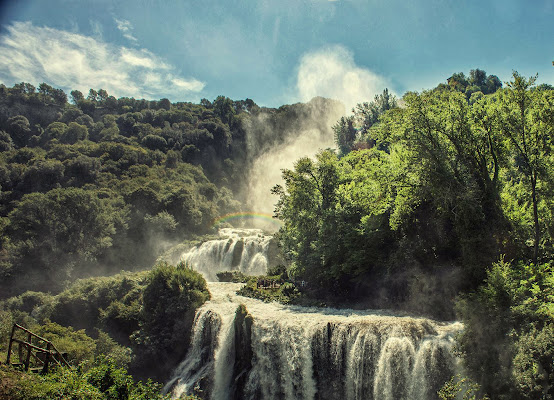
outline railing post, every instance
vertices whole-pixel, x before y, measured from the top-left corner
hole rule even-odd
[[[50,356],[51,347],[51,343],[49,342],[47,342],[47,351],[45,359],[43,368],[42,373],[47,373],[48,371]]]
[[[25,371],[28,371],[30,362],[31,350],[33,349],[29,346],[27,346],[28,348],[28,350],[25,363]],[[31,332],[29,332],[28,337],[28,343],[31,344],[32,344],[32,336]]]
[[[7,359],[6,364],[9,365],[10,365],[11,352],[12,348],[13,339],[15,332],[16,328],[16,324],[14,324],[12,328],[8,349]]]

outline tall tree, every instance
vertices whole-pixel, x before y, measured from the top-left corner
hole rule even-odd
[[[357,135],[357,131],[354,125],[354,119],[351,115],[350,117],[342,117],[332,128],[334,132],[335,139],[335,143],[338,147],[340,155],[345,155],[349,153],[352,149]]]
[[[97,93],[97,98],[99,102],[104,102],[109,96],[107,91],[103,89],[99,89]]]
[[[80,101],[84,100],[84,96],[83,93],[78,90],[74,90],[70,92],[74,104],[78,104]]]
[[[541,243],[541,225],[539,213],[539,183],[548,181],[551,177],[553,167],[547,164],[554,149],[552,138],[554,131],[554,121],[552,115],[552,108],[554,101],[551,91],[541,92],[533,89],[537,76],[526,78],[514,70],[513,80],[507,83],[508,88],[500,95],[500,117],[502,134],[506,137],[515,157],[514,160],[516,169],[522,173],[530,191],[530,196],[533,212],[534,244],[533,259],[536,264],[539,257],[539,250]]]

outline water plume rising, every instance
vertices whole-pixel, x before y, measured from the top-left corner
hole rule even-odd
[[[248,139],[247,143],[248,153],[257,155],[252,160],[244,195],[245,201],[250,209],[266,213],[271,213],[278,198],[270,193],[272,187],[283,182],[281,174],[283,169],[292,169],[295,161],[302,157],[313,157],[320,150],[334,147],[334,135],[332,127],[340,117],[345,114],[345,109],[343,104],[337,101],[317,97],[304,104],[296,104],[282,107],[278,110],[266,110],[258,115],[251,118],[246,129]]]

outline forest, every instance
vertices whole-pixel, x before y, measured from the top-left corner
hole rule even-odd
[[[471,376],[491,398],[550,398],[554,393],[554,272],[553,268],[554,208],[554,91],[551,85],[535,85],[536,77],[525,78],[516,72],[504,88],[497,78],[477,69],[466,78],[463,73],[455,74],[445,84],[421,93],[407,93],[398,101],[386,91],[371,102],[358,105],[351,116],[340,120],[334,127],[338,152],[322,151],[315,161],[305,157],[297,161],[294,169],[284,171],[285,185],[273,188],[280,197],[275,214],[286,223],[279,233],[285,255],[292,261],[288,272],[314,283],[321,296],[362,298],[372,292],[369,304],[377,308],[397,304],[400,308],[447,319],[460,318],[464,323],[464,332],[457,340],[456,348]]]
[[[429,91],[405,93],[400,99],[386,91],[359,105],[333,125],[336,149],[322,149],[314,159],[303,157],[283,173],[284,183],[272,189],[278,200],[274,213],[284,224],[277,234],[290,282],[310,282],[302,295],[331,304],[395,309],[444,320],[462,320],[465,330],[456,340],[455,352],[462,359],[467,375],[447,382],[436,398],[453,399],[468,379],[481,399],[544,399],[554,397],[554,87],[515,73],[507,83],[476,68],[467,75],[459,72]],[[211,297],[203,278],[184,263],[173,267],[158,257],[178,243],[214,233],[213,221],[224,214],[248,210],[246,183],[256,157],[287,140],[285,136],[311,114],[324,115],[334,101],[320,98],[275,109],[260,107],[250,99],[235,101],[223,96],[197,104],[112,97],[104,89],[66,93],[43,82],[37,87],[23,82],[10,88],[0,84],[0,350],[4,351],[14,321],[27,326],[47,338],[66,344],[71,363],[79,366],[81,373],[62,371],[31,382],[2,366],[1,378],[14,384],[1,387],[0,398],[10,398],[21,386],[27,391],[16,398],[54,398],[56,391],[78,398],[136,399],[160,397],[157,384],[134,380],[152,378],[162,383],[187,351],[188,338],[181,335],[191,327],[195,310]],[[162,367],[153,368],[158,357],[168,360]]]

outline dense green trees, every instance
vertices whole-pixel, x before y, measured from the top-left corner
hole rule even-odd
[[[201,275],[182,263],[174,267],[165,263],[158,263],[146,278],[146,286],[142,294],[141,323],[141,329],[137,337],[139,344],[137,351],[140,358],[137,362],[142,365],[150,365],[148,374],[159,376],[167,376],[172,370],[184,357],[188,348],[190,336],[190,328],[193,324],[196,309],[210,298],[206,283]],[[165,360],[164,365],[159,365],[159,359]]]
[[[372,101],[359,104],[352,110],[354,115],[347,117],[342,117],[333,127],[335,135],[335,141],[339,151],[339,155],[344,155],[355,149],[369,148],[375,145],[375,140],[369,134],[369,129],[379,121],[379,117],[389,110],[397,107],[396,97],[389,93],[388,89],[385,89],[382,94],[376,95]]]
[[[470,98],[473,93],[480,92],[484,94],[490,94],[495,92],[502,87],[502,83],[498,77],[494,75],[487,75],[485,71],[478,69],[474,69],[470,71],[469,77],[466,77],[463,72],[455,73],[449,78],[447,80],[447,85],[443,84],[439,84],[436,89],[441,90],[448,88],[464,93],[468,99]]]
[[[17,206],[8,216],[9,223],[4,230],[5,238],[3,247],[11,258],[10,263],[3,272],[4,281],[14,286],[25,285],[21,280],[24,276],[28,280],[27,285],[42,283],[45,287],[58,288],[60,282],[67,280],[75,268],[82,270],[112,244],[112,239],[116,232],[116,219],[120,217],[108,200],[99,198],[95,193],[71,187],[71,189],[54,189],[44,193],[35,192],[24,196]],[[37,171],[35,179],[48,179],[48,173]],[[60,162],[57,166],[62,167]]]
[[[86,97],[75,89],[71,94],[74,106],[61,101],[58,91],[44,82],[37,90],[32,84],[20,83],[9,89],[2,85],[0,92],[0,186],[0,213],[1,221],[0,266],[2,296],[13,295],[26,288],[59,290],[66,280],[95,273],[95,266],[101,264],[104,271],[149,267],[164,247],[189,235],[207,233],[215,216],[238,210],[240,205],[232,196],[242,185],[236,174],[250,157],[244,146],[245,137],[240,115],[256,107],[253,102],[235,102],[220,95],[209,107],[187,103],[172,104],[168,100],[150,101],[127,98],[115,99],[102,89],[91,89]],[[223,168],[232,162],[235,168]]]
[[[473,287],[484,278],[483,267],[505,252],[516,257],[528,247],[518,247],[519,238],[514,237],[527,222],[524,218],[516,220],[510,202],[531,204],[535,234],[522,240],[532,242],[538,257],[539,249],[548,252],[552,242],[546,217],[539,225],[538,209],[546,210],[550,198],[543,183],[544,200],[538,199],[536,186],[539,176],[545,182],[550,179],[552,142],[548,138],[552,131],[551,91],[530,91],[530,83],[515,73],[514,80],[507,89],[471,102],[459,91],[430,91],[422,93],[407,93],[403,99],[404,107],[392,109],[381,117],[380,122],[368,122],[367,136],[374,140],[375,148],[351,153],[340,161],[330,153],[321,153],[316,162],[300,159],[293,170],[284,172],[286,188],[276,188],[281,197],[276,213],[286,222],[282,235],[285,247],[298,267],[310,269],[316,264],[317,275],[324,276],[341,263],[324,261],[328,258],[318,253],[341,242],[339,237],[350,237],[348,231],[367,232],[361,226],[380,214],[386,223],[378,228],[394,230],[397,244],[405,239],[426,238],[421,246],[434,255],[425,262],[453,261],[464,266]],[[511,188],[519,185],[528,185],[530,197]],[[357,216],[337,215],[344,210],[356,210]],[[348,221],[344,232],[339,228],[344,221]],[[303,246],[303,250],[293,250],[293,246]],[[334,250],[330,253],[350,254]],[[367,263],[362,269],[372,269]]]
[[[318,113],[324,115],[337,105],[323,99],[316,99],[307,105],[284,106],[277,110],[260,108],[252,100],[234,101],[224,96],[197,104],[127,98],[116,99],[101,89],[90,89],[87,96],[77,90],[71,92],[73,105],[55,100],[56,89],[44,83],[37,90],[33,85],[22,83],[10,88],[0,85],[0,218],[0,276],[1,297],[15,294],[24,289],[60,290],[65,280],[94,274],[98,264],[105,272],[149,267],[166,247],[188,236],[210,232],[212,223],[216,216],[239,210],[246,194],[247,174],[256,156],[285,141],[287,136],[303,126],[304,120]],[[83,237],[78,249],[69,249],[70,242],[63,244],[57,226],[29,222],[22,210],[29,207],[36,218],[40,211],[44,220],[63,219],[69,235]],[[57,215],[64,207],[63,193],[74,194],[77,188],[95,207],[77,207],[76,212],[62,217]],[[110,220],[110,228],[101,236],[93,229],[76,230],[80,216],[78,212],[89,212],[91,221]],[[31,223],[26,236],[20,227]],[[94,244],[100,237],[104,240],[101,248]],[[50,271],[53,279],[41,279]],[[320,129],[328,129],[322,121]],[[41,202],[48,205],[39,210]]]
[[[458,341],[458,351],[462,355],[469,372],[482,384],[484,390],[495,398],[542,399],[551,397],[554,393],[552,385],[554,377],[554,334],[554,271],[552,264],[528,265],[522,263],[512,264],[502,259],[491,268],[483,285],[475,292],[465,296],[458,304],[458,309],[465,323],[465,329]]]
[[[544,224],[545,218],[539,217],[539,206],[543,195],[551,197],[551,193],[544,193],[549,191],[552,184],[554,169],[551,156],[553,146],[552,135],[554,128],[554,95],[551,90],[545,91],[529,90],[534,84],[536,77],[527,79],[514,72],[514,80],[508,84],[510,89],[503,92],[500,98],[499,112],[502,133],[506,138],[514,158],[515,179],[519,180],[530,193],[533,217],[534,245],[533,262],[538,262],[542,233],[545,229]],[[550,238],[546,238],[547,243]]]
[[[161,385],[152,382],[151,377],[164,382],[183,354],[188,344],[187,336],[196,308],[209,298],[206,283],[201,275],[181,265],[175,267],[161,262],[151,272],[123,273],[108,277],[79,280],[58,295],[35,292],[27,292],[0,302],[0,351],[5,354],[13,322],[22,324],[41,336],[53,342],[60,351],[64,352],[73,369],[60,368],[52,370],[46,375],[24,374],[5,365],[0,367],[0,398],[19,399],[57,399],[61,396],[76,399],[166,399],[160,393]],[[146,382],[134,381],[137,376],[148,378]],[[134,379],[126,370],[132,371]]]
[[[313,296],[324,296],[330,293],[344,297],[371,299],[379,306],[396,307],[452,318],[452,313],[440,308],[460,290],[466,294],[458,304],[459,314],[467,326],[457,346],[471,376],[493,398],[544,398],[551,395],[552,369],[552,285],[553,229],[552,155],[554,150],[553,90],[546,88],[534,88],[535,78],[527,79],[514,72],[512,81],[502,90],[496,77],[487,77],[483,71],[473,69],[468,80],[462,73],[453,75],[446,85],[421,93],[406,93],[402,99],[402,106],[367,114],[380,116],[375,120],[369,119],[363,135],[355,127],[365,107],[358,107],[353,117],[344,118],[334,127],[341,158],[329,151],[320,153],[315,160],[300,159],[292,170],[284,170],[285,187],[274,188],[280,198],[275,214],[285,222],[279,234],[284,251],[291,262],[289,273],[298,279],[309,280]],[[361,137],[366,138],[367,149],[352,144]],[[374,301],[384,294],[387,302]]]

